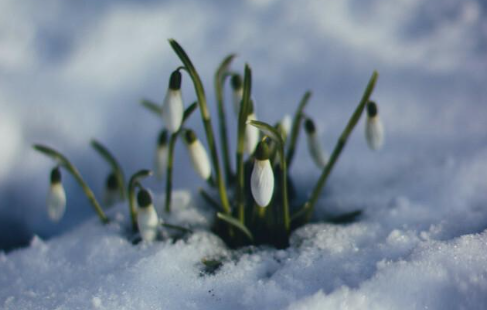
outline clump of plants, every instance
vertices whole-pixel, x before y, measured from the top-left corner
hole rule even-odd
[[[209,112],[204,87],[199,75],[188,55],[176,41],[171,39],[169,43],[183,64],[171,73],[166,95],[162,105],[146,100],[142,100],[142,105],[162,118],[164,126],[158,137],[154,169],[158,177],[165,177],[165,213],[179,206],[172,206],[172,183],[175,145],[178,140],[183,140],[195,171],[208,185],[199,192],[215,211],[215,220],[212,229],[231,247],[266,244],[280,248],[287,247],[291,231],[309,222],[318,199],[349,137],[364,111],[367,115],[365,134],[369,147],[375,151],[382,146],[384,133],[376,102],[369,100],[379,75],[374,71],[359,103],[340,136],[332,153],[328,156],[321,144],[313,119],[304,112],[312,93],[306,92],[298,106],[293,118],[286,116],[279,122],[273,125],[257,119],[252,94],[252,69],[246,64],[242,74],[229,68],[236,55],[230,55],[224,59],[218,68],[214,77],[220,146],[217,146],[212,117]],[[65,210],[66,196],[61,181],[61,168],[72,174],[84,191],[102,223],[110,222],[103,209],[117,202],[128,200],[131,219],[131,229],[145,241],[155,240],[161,227],[191,232],[189,229],[161,221],[154,207],[151,194],[142,184],[142,179],[152,174],[151,170],[139,170],[126,182],[122,168],[107,148],[97,141],[92,141],[91,145],[110,165],[111,171],[107,177],[103,208],[74,165],[62,153],[43,145],[33,145],[36,150],[54,159],[57,164],[51,174],[51,185],[48,197],[48,214],[54,222],[61,218]],[[297,144],[302,130],[305,134],[310,155],[313,161],[323,171],[306,201],[299,201],[296,197],[288,171],[294,161]],[[236,149],[232,157],[227,119],[228,104],[224,101],[224,88],[228,83],[232,89],[232,104],[237,120]],[[198,109],[204,126],[204,135],[208,151],[194,130],[186,126],[186,120]],[[196,95],[196,102],[186,106],[182,97],[183,72],[189,75]],[[330,219],[337,223],[352,221],[362,212],[359,210]]]

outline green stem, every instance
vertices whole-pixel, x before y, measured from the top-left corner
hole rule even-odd
[[[229,145],[227,133],[226,115],[225,110],[224,101],[223,90],[225,79],[228,75],[226,74],[230,65],[232,61],[236,55],[232,54],[224,59],[220,65],[214,77],[215,91],[217,103],[219,120],[220,130],[220,138],[223,151],[223,156],[224,166],[226,178],[227,183],[231,183],[233,178],[233,174],[231,166],[231,162],[229,152]]]
[[[171,135],[169,144],[168,153],[167,171],[166,178],[166,184],[165,207],[165,211],[168,213],[172,212],[171,211],[172,187],[172,174],[173,170],[174,154],[175,146],[177,139],[179,131],[177,132],[176,132]]]
[[[149,176],[153,173],[149,170],[139,170],[139,171],[132,175],[129,181],[128,185],[128,189],[129,209],[131,218],[132,228],[135,233],[138,230],[137,221],[136,200],[135,197],[135,189],[137,185],[141,179]]]
[[[303,117],[303,111],[309,100],[311,96],[311,91],[307,91],[302,98],[295,114],[292,126],[289,146],[287,152],[287,166],[290,167],[292,163],[295,151]]]
[[[329,161],[325,167],[314,189],[310,198],[303,207],[306,211],[306,221],[309,221],[314,209],[314,207],[327,180],[329,175],[330,174],[346,143],[349,136],[358,122],[367,103],[374,89],[378,76],[378,72],[374,71],[370,79],[360,102],[341,135],[330,157]]]
[[[239,113],[238,122],[237,152],[236,158],[237,164],[237,181],[238,183],[236,195],[238,214],[238,219],[243,225],[245,221],[244,183],[245,182],[244,163],[243,159],[245,140],[245,136],[246,120],[247,120],[250,103],[251,84],[251,80],[252,76],[250,67],[247,65],[245,66],[244,83],[244,88],[242,102]]]
[[[182,48],[174,39],[170,39],[169,42],[171,46],[185,66],[193,82],[198,101],[199,106],[207,139],[207,142],[209,146],[213,165],[215,170],[220,197],[223,209],[225,213],[230,214],[231,210],[225,185],[221,171],[219,161],[218,154],[215,142],[210,116],[206,102],[206,98],[203,86],[200,78],[190,59]]]
[[[114,156],[110,153],[106,147],[105,147],[99,142],[93,139],[91,142],[92,147],[109,163],[112,169],[116,176],[118,187],[120,190],[120,196],[122,200],[125,200],[127,196],[125,186],[125,179],[123,171],[120,165]]]
[[[107,224],[109,220],[98,202],[95,197],[93,192],[86,183],[81,176],[77,169],[64,155],[57,151],[49,147],[42,145],[37,144],[33,145],[34,149],[54,159],[69,172],[72,174],[78,183],[82,188],[85,194],[95,210],[102,223]]]
[[[282,189],[283,211],[283,215],[284,227],[287,233],[291,232],[290,231],[290,221],[289,204],[287,184],[287,165],[286,160],[284,154],[284,149],[283,145],[280,145],[279,148],[281,163],[282,174],[281,183]]]
[[[166,180],[166,189],[165,204],[165,208],[166,212],[171,213],[172,180],[172,176],[174,159],[174,153],[176,141],[178,136],[181,131],[184,124],[194,111],[197,106],[197,102],[193,102],[184,112],[183,119],[181,127],[179,130],[171,135],[168,150],[168,158]]]

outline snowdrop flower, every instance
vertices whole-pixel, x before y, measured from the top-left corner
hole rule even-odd
[[[367,143],[370,149],[377,150],[381,148],[383,144],[384,140],[384,131],[382,122],[378,114],[378,108],[376,103],[370,100],[367,105],[367,119],[366,123],[365,132]]]
[[[259,142],[260,133],[258,128],[254,126],[248,124],[247,123],[245,127],[245,131],[244,148],[245,152],[251,155],[253,154]],[[256,116],[254,112],[253,103],[252,99],[250,102],[250,111],[248,116],[247,117],[247,122],[251,121],[252,120],[256,120]]]
[[[156,239],[158,230],[158,226],[160,222],[152,202],[151,194],[147,190],[142,188],[138,193],[137,198],[138,207],[137,214],[137,222],[139,231],[141,236],[143,240],[147,242],[152,241]]]
[[[233,74],[231,79],[231,83],[233,91],[233,98],[234,110],[238,119],[239,114],[240,110],[241,103],[243,96],[243,85],[241,77],[239,74]]]
[[[164,174],[166,170],[168,158],[168,134],[167,130],[163,130],[160,134],[158,139],[158,143],[155,156],[155,169],[156,177],[160,179],[161,179]]]
[[[183,117],[184,109],[181,91],[181,86],[182,76],[178,69],[172,73],[170,78],[168,90],[165,98],[163,103],[162,112],[162,116],[165,126],[168,131],[172,133],[178,131],[181,125]]]
[[[185,141],[189,152],[190,158],[192,162],[194,168],[198,174],[202,179],[207,180],[211,177],[211,168],[209,159],[207,153],[205,149],[197,137],[193,130],[186,130],[184,136]]]
[[[288,114],[286,114],[283,118],[278,124],[280,131],[283,135],[283,140],[285,141],[291,130],[292,122],[291,116]]]
[[[51,220],[55,222],[59,221],[63,216],[65,211],[66,203],[66,196],[65,191],[61,182],[61,174],[60,169],[61,168],[57,167],[52,170],[50,180],[50,187],[47,199],[47,207],[48,215]]]
[[[329,159],[321,144],[318,136],[316,132],[316,128],[314,122],[308,118],[305,122],[305,129],[307,136],[308,147],[310,154],[316,165],[320,168],[324,168],[326,165]]]
[[[112,206],[116,203],[120,201],[120,189],[118,185],[118,181],[116,176],[113,172],[108,175],[106,182],[105,190],[103,198],[104,204],[105,206],[110,207]]]
[[[269,158],[270,156],[270,151],[268,146],[265,141],[261,141],[258,145],[255,154],[255,158],[253,170],[251,176],[251,191],[255,201],[261,207],[266,207],[270,202],[273,195],[274,185],[274,177],[273,172]]]

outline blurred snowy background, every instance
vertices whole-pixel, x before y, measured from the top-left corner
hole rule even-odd
[[[386,147],[378,153],[368,151],[363,138],[363,124],[359,124],[331,178],[326,203],[333,208],[343,209],[406,204],[414,207],[412,218],[402,220],[426,229],[431,225],[446,222],[454,227],[443,238],[452,238],[463,233],[480,231],[487,227],[487,2],[455,0],[430,1],[410,0],[285,1],[269,0],[239,1],[69,1],[0,0],[0,250],[27,243],[35,233],[45,239],[65,231],[95,215],[81,191],[69,176],[64,177],[68,196],[67,214],[60,224],[49,223],[45,209],[45,200],[52,161],[30,149],[33,143],[45,143],[65,153],[78,167],[97,195],[101,194],[108,167],[89,146],[89,139],[96,137],[115,153],[128,175],[139,169],[152,167],[155,141],[162,122],[138,105],[141,97],[161,102],[165,93],[169,74],[180,64],[167,42],[168,38],[176,38],[192,58],[204,81],[209,102],[213,103],[213,73],[222,58],[233,51],[240,55],[233,68],[240,71],[246,61],[253,67],[258,118],[273,123],[285,113],[292,113],[305,90],[312,89],[314,94],[307,111],[315,117],[326,147],[330,150],[357,103],[373,70],[378,69],[380,76],[373,98],[379,103],[387,132]],[[174,186],[195,188],[202,184],[189,166],[183,147],[179,143]],[[316,173],[313,168],[302,142],[292,172],[304,192]],[[195,99],[188,77],[184,76],[183,86],[187,103]],[[199,117],[193,117],[190,124],[202,133]],[[160,192],[163,183],[151,182],[152,189]]]

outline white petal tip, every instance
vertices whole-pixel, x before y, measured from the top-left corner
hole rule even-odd
[[[63,216],[65,212],[66,204],[66,197],[64,189],[61,183],[58,183],[51,185],[49,191],[47,199],[47,208],[49,219],[54,222],[60,221]]]

